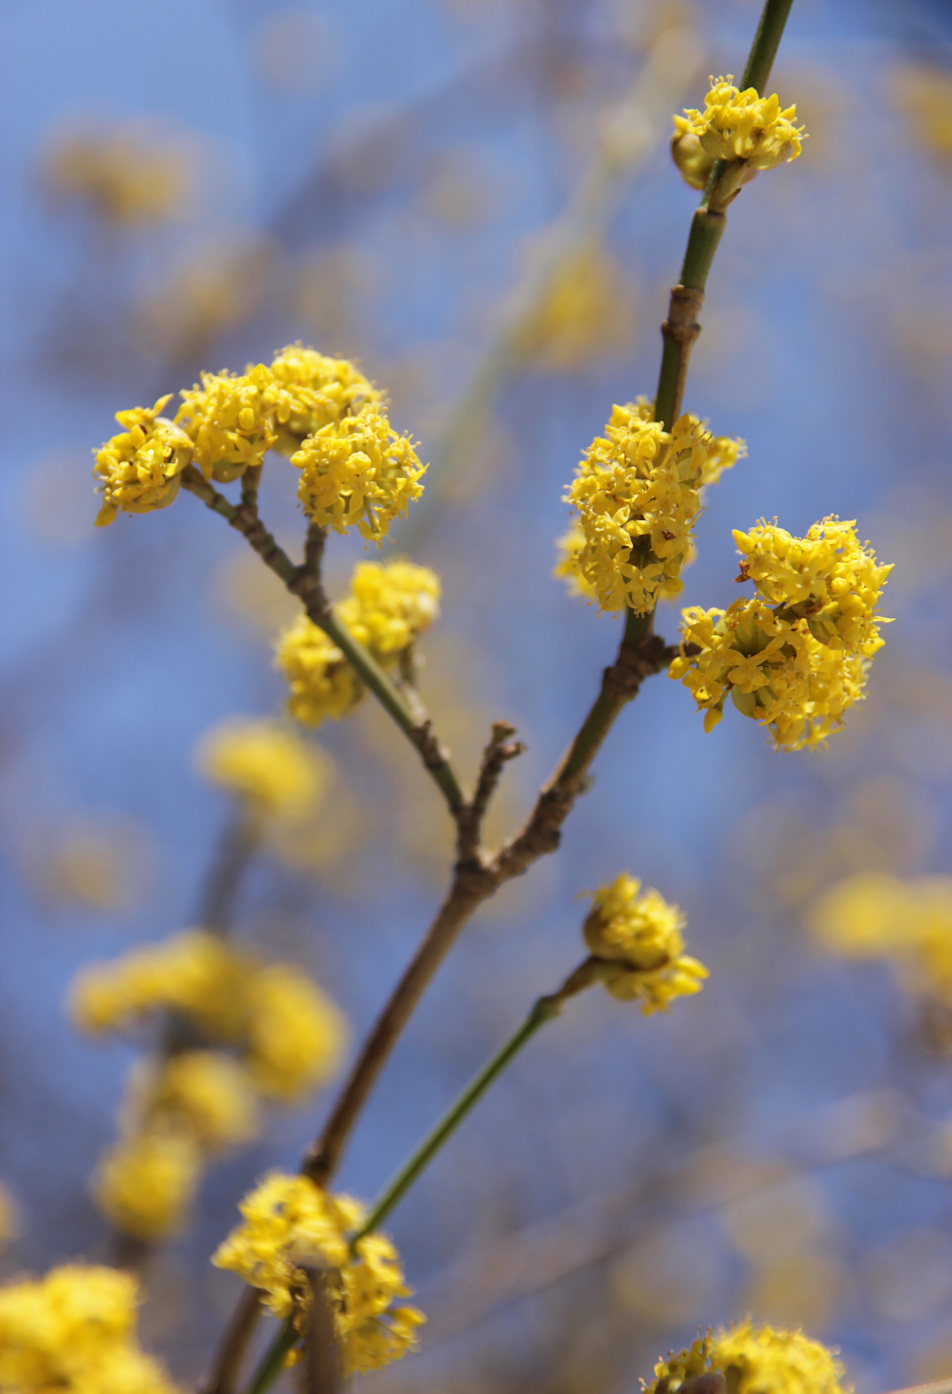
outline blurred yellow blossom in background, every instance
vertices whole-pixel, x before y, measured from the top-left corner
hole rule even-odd
[[[174,1388],[161,1367],[140,1349],[136,1332],[139,1283],[132,1274],[108,1267],[72,1264],[51,1270],[43,1279],[18,1281],[0,1289],[0,1388],[22,1394],[45,1394],[54,1389],[83,1394],[174,1394]]]
[[[105,1152],[100,1159],[93,1177],[92,1192],[99,1206],[120,1230],[149,1244],[179,1231],[194,1196],[201,1172],[201,1152],[196,1142],[184,1133],[151,1130],[125,1138]]]
[[[882,957],[893,961],[907,990],[932,996],[952,1008],[952,876],[931,876],[908,880],[871,871],[847,878],[830,888],[813,908],[809,925],[816,940],[829,951],[844,958]]]
[[[244,800],[254,813],[291,820],[304,818],[316,808],[325,790],[330,771],[329,760],[319,748],[276,721],[231,718],[215,727],[201,738],[195,753],[197,764],[206,778]]]
[[[52,135],[43,158],[43,174],[48,189],[56,199],[86,201],[103,221],[128,229],[168,221],[181,215],[190,199],[195,173],[195,154],[188,142],[139,120],[111,126],[91,123],[70,127]]]

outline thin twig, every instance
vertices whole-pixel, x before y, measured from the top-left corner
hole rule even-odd
[[[258,1289],[246,1286],[225,1330],[212,1367],[198,1388],[197,1394],[234,1394],[238,1378],[261,1311],[261,1296]]]
[[[330,637],[343,652],[360,677],[422,756],[424,765],[439,788],[454,816],[465,802],[464,794],[445,750],[435,737],[428,719],[420,720],[420,712],[411,708],[400,691],[369,653],[340,621],[334,613],[319,576],[308,564],[296,566],[268,531],[254,509],[234,505],[202,477],[197,469],[190,465],[181,473],[182,484],[244,536],[265,563],[302,602],[309,618]],[[317,539],[308,538],[316,548]]]
[[[258,840],[258,823],[245,808],[239,808],[223,834],[200,898],[197,921],[201,927],[219,934],[227,933],[232,920],[241,880]]]
[[[426,1167],[473,1109],[492,1084],[542,1026],[559,1016],[565,1002],[594,984],[604,975],[604,963],[590,955],[566,979],[557,991],[537,999],[523,1022],[466,1087],[396,1175],[379,1195],[366,1219],[351,1241],[352,1253],[361,1238],[379,1228]]]
[[[241,506],[248,510],[257,511],[259,486],[262,472],[262,465],[248,466],[241,477]]]
[[[475,791],[472,798],[457,818],[458,830],[457,855],[462,863],[477,858],[481,845],[482,823],[489,804],[497,786],[504,766],[508,761],[525,752],[525,747],[522,742],[511,740],[517,729],[508,721],[497,721],[492,726],[491,739],[484,749]]]
[[[338,1394],[342,1384],[339,1346],[336,1337],[334,1314],[328,1288],[333,1276],[327,1269],[304,1266],[311,1296],[305,1351],[303,1388],[305,1394]]]
[[[522,831],[492,856],[457,861],[451,887],[427,933],[367,1039],[321,1135],[304,1158],[303,1171],[324,1186],[337,1168],[346,1141],[366,1098],[428,984],[474,911],[507,880],[525,871],[538,858],[557,849],[562,824],[587,783],[589,768],[619,712],[636,694],[644,678],[667,667],[674,653],[651,630],[650,616],[628,624],[615,663],[604,671],[600,693],[562,762],[542,790]]]

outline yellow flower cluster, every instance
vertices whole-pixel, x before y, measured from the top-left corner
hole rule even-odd
[[[150,412],[140,407],[117,415],[127,432],[108,441],[97,454],[97,470],[104,479],[105,501],[98,522],[110,523],[119,509],[143,513],[170,503],[177,492],[179,472],[193,460],[207,479],[228,483],[262,461],[272,447],[288,455],[301,473],[299,497],[310,520],[343,533],[355,525],[365,537],[380,543],[391,523],[422,491],[421,479],[426,467],[420,463],[409,437],[396,434],[386,417],[384,398],[350,360],[327,357],[298,343],[279,352],[270,365],[249,365],[243,374],[202,372],[201,384],[183,392],[174,423],[154,420],[170,397],[166,395]]]
[[[364,688],[342,650],[302,612],[279,637],[275,653],[275,663],[286,679],[289,689],[287,708],[288,714],[304,725],[316,727],[325,719],[340,719],[352,712],[364,696]]]
[[[426,1318],[413,1306],[394,1305],[394,1299],[409,1296],[397,1252],[388,1238],[375,1233],[362,1238],[351,1255],[347,1236],[358,1228],[364,1217],[364,1209],[353,1197],[328,1195],[306,1177],[271,1173],[239,1206],[244,1220],[220,1246],[212,1260],[216,1266],[237,1272],[247,1283],[263,1291],[265,1307],[282,1319],[294,1315],[299,1329],[304,1329],[308,1287],[302,1266],[313,1262],[331,1269],[330,1293],[345,1377],[382,1367],[415,1348],[417,1329]]]
[[[96,454],[94,474],[100,477],[103,502],[96,519],[96,526],[105,526],[112,522],[120,509],[132,513],[147,512],[170,505],[179,491],[181,471],[192,461],[192,444],[188,436],[170,421],[160,417],[160,413],[171,398],[170,394],[160,398],[151,409],[135,408],[117,413],[116,419],[125,429],[105,443]]]
[[[676,137],[694,136],[707,160],[744,161],[752,173],[773,168],[800,155],[805,132],[795,124],[796,106],[781,111],[777,95],[762,98],[753,87],[740,91],[733,84],[732,75],[711,79],[712,86],[706,96],[704,110],[686,109],[685,116],[674,116]],[[702,188],[704,180],[698,183],[703,162],[695,155],[693,167],[689,162],[689,183]],[[697,147],[686,147],[693,154]]]
[[[175,419],[184,429],[194,444],[194,459],[206,478],[226,483],[235,479],[250,466],[259,466],[276,439],[274,416],[277,395],[272,374],[264,364],[247,367],[243,375],[201,373],[201,385],[181,392],[182,402]]]
[[[894,962],[907,989],[931,995],[952,1009],[952,877],[935,876],[904,880],[884,873],[866,872],[847,878],[828,890],[815,907],[811,919],[811,928],[818,941],[831,952],[845,958],[884,957]]]
[[[337,616],[355,638],[359,640],[384,667],[390,666],[438,619],[441,590],[438,577],[427,568],[398,559],[387,563],[359,562],[353,574],[350,593],[336,608]],[[363,686],[341,649],[303,613],[277,639],[276,664],[289,683],[288,714],[305,725],[316,726],[326,718],[340,719],[352,712],[364,694]]]
[[[571,578],[582,593],[594,593],[603,611],[618,611],[629,607],[637,614],[649,613],[662,595],[676,594],[684,587],[679,575],[689,556],[694,522],[701,509],[700,489],[713,482],[745,452],[743,442],[711,435],[697,418],[684,414],[669,433],[652,418],[652,406],[641,398],[637,403],[614,407],[604,438],[597,438],[586,453],[564,499],[575,507],[584,541],[576,533],[565,539],[558,574]]]
[[[641,892],[641,881],[623,873],[608,885],[600,887],[593,895],[592,908],[584,923],[584,937],[591,954],[604,962],[605,970],[602,981],[610,994],[622,1000],[639,1001],[644,1015],[666,1010],[675,997],[697,994],[709,972],[698,960],[684,953],[683,931],[685,920],[678,907],[667,903],[655,889]]]
[[[196,752],[197,763],[207,778],[242,799],[255,814],[292,820],[304,818],[316,807],[326,787],[329,775],[329,762],[319,749],[289,729],[273,721],[232,719],[222,723],[203,736]]]
[[[734,532],[743,557],[740,580],[754,579],[759,595],[735,602],[728,610],[691,608],[683,611],[681,654],[672,664],[668,675],[683,681],[705,712],[705,730],[711,730],[721,718],[727,694],[742,714],[770,727],[777,747],[793,750],[818,745],[840,728],[847,708],[862,699],[868,663],[882,645],[875,606],[891,567],[878,565],[872,552],[859,544],[852,524],[829,518],[811,528],[806,538],[796,539],[775,525],[762,523],[748,533]]]
[[[72,1011],[79,1025],[90,1032],[129,1031],[152,1013],[166,1011],[191,1041],[229,1048],[237,1058],[220,1049],[186,1048],[134,1071],[118,1144],[102,1157],[93,1184],[101,1208],[125,1231],[151,1243],[176,1229],[188,1208],[207,1156],[255,1137],[259,1130],[258,1098],[293,1103],[327,1081],[337,1068],[345,1041],[344,1022],[336,1007],[300,969],[286,964],[264,965],[256,956],[230,947],[209,932],[193,929],[162,945],[132,952],[116,963],[87,969],[73,986]]]
[[[844,1368],[832,1351],[799,1331],[752,1326],[750,1320],[699,1338],[688,1348],[655,1364],[655,1380],[649,1385],[641,1384],[647,1394],[675,1394],[686,1381],[707,1373],[718,1372],[724,1374],[731,1394],[848,1394],[851,1387],[843,1385]]]
[[[754,582],[762,599],[806,621],[812,635],[823,644],[871,658],[884,645],[877,626],[877,607],[892,565],[878,566],[874,553],[860,542],[855,531],[855,521],[843,521],[831,516],[813,525],[803,539],[794,538],[786,530],[763,521],[745,533],[735,529],[733,536],[742,555],[741,572]]]
[[[384,661],[404,651],[438,619],[441,588],[438,576],[428,568],[404,560],[394,560],[387,563],[362,562],[356,565],[351,581],[351,594],[339,606],[340,617],[352,634],[380,660]]]
[[[273,360],[270,369],[284,393],[275,449],[290,456],[298,449],[305,438],[321,428],[338,423],[344,416],[358,413],[366,405],[383,406],[382,395],[351,361],[326,356],[299,343],[283,349]]]
[[[291,463],[302,472],[298,495],[307,516],[314,523],[342,533],[356,525],[363,537],[379,543],[387,532],[392,521],[407,510],[408,504],[423,493],[420,481],[427,467],[421,464],[409,436],[398,436],[376,402],[368,402],[358,413],[317,429],[291,457]]]
[[[76,1265],[58,1267],[39,1280],[25,1280],[0,1288],[0,1389],[15,1394],[47,1394],[54,1390],[72,1394],[174,1394],[174,1388],[162,1368],[142,1351],[136,1335],[136,1314],[140,1287],[133,1275],[110,1267]]]

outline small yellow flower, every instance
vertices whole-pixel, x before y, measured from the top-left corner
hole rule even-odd
[[[345,1377],[379,1368],[415,1349],[417,1328],[425,1319],[417,1309],[393,1301],[409,1295],[395,1247],[384,1235],[370,1234],[358,1242],[354,1256],[350,1254],[348,1235],[358,1228],[364,1217],[364,1207],[350,1196],[334,1196],[320,1189],[306,1177],[272,1173],[239,1206],[244,1220],[221,1245],[212,1260],[216,1266],[236,1271],[246,1282],[262,1291],[265,1306],[281,1319],[293,1315],[300,1330],[306,1325],[307,1282],[301,1266],[316,1262],[331,1269],[331,1297]]]
[[[351,596],[339,606],[340,616],[354,637],[384,663],[412,645],[438,619],[441,589],[438,577],[428,568],[403,560],[395,560],[384,563],[364,562],[356,565],[351,582]]]
[[[194,1139],[184,1134],[154,1131],[142,1133],[121,1142],[102,1155],[93,1179],[93,1190],[97,1203],[122,1231],[146,1242],[156,1242],[179,1230],[192,1201],[201,1171],[201,1152]]]
[[[643,1015],[666,1009],[674,998],[699,992],[709,971],[694,958],[684,953],[683,929],[685,920],[678,907],[667,903],[655,889],[641,892],[641,881],[623,873],[608,885],[600,887],[593,895],[592,909],[585,921],[583,931],[586,943],[592,955],[605,963],[603,982],[609,993],[622,1000],[640,1001]]]
[[[853,522],[830,516],[812,526],[804,538],[796,538],[774,523],[761,522],[746,533],[734,530],[734,538],[742,557],[742,568],[765,601],[805,619],[812,634],[822,643],[870,658],[884,645],[876,622],[887,623],[876,612],[883,588],[893,567],[879,565],[869,544],[860,544]]]
[[[72,1264],[51,1270],[43,1279],[19,1281],[0,1288],[0,1389],[17,1394],[48,1394],[52,1390],[86,1394],[176,1394],[162,1367],[142,1352],[136,1335],[136,1315],[140,1297],[139,1284],[132,1274],[115,1268]]]
[[[892,566],[880,566],[871,550],[858,542],[853,524],[830,517],[812,527],[805,538],[795,538],[775,524],[761,523],[747,533],[733,533],[742,556],[740,580],[754,580],[758,595],[735,602],[728,610],[683,610],[681,653],[668,670],[671,677],[684,682],[705,714],[706,731],[719,722],[727,694],[741,713],[771,728],[777,748],[816,747],[841,727],[846,710],[862,699],[869,663],[883,643],[877,624],[887,622],[877,612],[879,597]]]
[[[754,1327],[749,1320],[729,1328],[701,1337],[688,1348],[657,1363],[654,1382],[645,1388],[648,1394],[674,1394],[686,1380],[711,1372],[723,1373],[733,1394],[849,1394],[849,1388],[841,1383],[845,1371],[834,1352],[797,1330],[774,1329],[768,1326]]]
[[[94,472],[101,480],[103,502],[96,519],[96,526],[105,526],[112,522],[120,510],[132,513],[142,513],[166,507],[173,501],[180,487],[180,475],[192,459],[192,444],[187,435],[171,422],[159,415],[171,398],[169,394],[160,398],[151,409],[137,407],[116,414],[116,420],[126,429],[105,443],[96,454]]]
[[[297,1101],[331,1079],[341,1063],[347,1039],[346,1020],[335,1005],[304,972],[290,965],[275,964],[259,969],[251,985],[251,1004],[247,1061],[252,1081],[262,1095],[290,1103]]]
[[[724,78],[711,79],[712,86],[706,97],[704,112],[687,108],[684,117],[674,116],[676,139],[691,135],[697,137],[701,149],[709,160],[744,161],[753,172],[771,169],[800,155],[805,134],[802,127],[795,126],[796,105],[782,111],[776,94],[763,99],[753,87],[740,91],[734,86],[732,75]],[[701,172],[699,160],[694,178],[687,181],[703,188],[704,179],[697,185]]]
[[[287,708],[288,714],[306,726],[316,727],[327,718],[340,719],[353,711],[365,694],[365,689],[340,648],[303,613],[279,636],[274,661],[287,681],[289,689]]]
[[[427,468],[419,461],[409,437],[396,434],[376,403],[370,400],[355,416],[345,416],[322,427],[305,439],[290,461],[301,473],[298,495],[308,517],[315,523],[342,533],[356,526],[363,537],[379,543],[396,517],[406,512],[409,503],[420,496],[423,487],[420,481]]]
[[[129,228],[167,221],[179,215],[188,198],[192,181],[194,156],[186,143],[137,122],[109,128],[90,127],[60,132],[46,152],[44,173],[52,194],[60,198],[86,200],[105,221],[119,227]]]
[[[582,555],[587,545],[585,532],[577,518],[573,518],[564,534],[558,539],[556,544],[560,555],[552,574],[558,578],[564,578],[570,594],[582,596],[588,600],[597,599],[595,587],[583,574],[580,566]]]
[[[299,343],[283,349],[270,364],[271,373],[284,390],[288,413],[282,412],[275,449],[289,456],[299,449],[304,439],[324,427],[339,422],[344,415],[356,415],[366,403],[382,409],[383,397],[352,361],[326,356]]]
[[[175,419],[183,428],[194,445],[194,460],[206,478],[229,483],[251,466],[259,466],[276,439],[275,414],[279,404],[279,388],[269,369],[263,364],[248,367],[243,375],[201,373],[202,386],[181,392],[182,402]]]
[[[594,592],[603,611],[617,611],[630,607],[637,615],[650,612],[662,596],[677,594],[682,588],[680,572],[690,559],[694,523],[702,508],[700,492],[704,485],[713,482],[744,453],[744,442],[714,437],[695,416],[683,415],[668,433],[652,416],[652,406],[641,398],[637,403],[615,407],[604,438],[596,438],[581,462],[564,498],[576,509],[578,532],[569,535],[558,571],[583,591]]]
[[[305,818],[317,805],[328,782],[329,763],[318,748],[285,727],[273,721],[231,719],[220,724],[203,737],[196,751],[197,763],[207,778],[241,798],[257,813],[291,820]]]

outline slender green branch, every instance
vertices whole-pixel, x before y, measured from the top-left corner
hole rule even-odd
[[[326,633],[343,652],[362,680],[419,752],[426,768],[444,796],[451,812],[455,815],[464,804],[464,794],[446,753],[436,737],[428,720],[422,721],[374,658],[337,619],[323,590],[319,575],[313,567],[295,565],[267,530],[254,509],[237,507],[206,481],[194,466],[188,466],[182,473],[182,484],[244,536],[265,563],[302,602],[310,619]],[[313,531],[309,533],[308,546],[312,557],[319,556],[319,539]]]
[[[559,1015],[565,1002],[598,980],[601,974],[601,961],[591,957],[583,962],[556,992],[538,999],[521,1025],[466,1087],[377,1199],[364,1223],[351,1239],[352,1253],[360,1239],[379,1228],[426,1167],[473,1109],[491,1085],[541,1027]]]
[[[673,287],[668,316],[662,327],[664,346],[655,403],[655,417],[668,431],[680,414],[691,349],[700,331],[696,316],[703,302],[709,272],[726,223],[724,209],[739,189],[740,162],[732,162],[738,169],[717,160],[704,191],[701,204],[693,217],[678,286]],[[753,87],[762,95],[764,91],[793,0],[766,0],[741,81],[741,88]]]
[[[764,92],[792,5],[792,0],[766,0],[740,84],[741,91],[753,86],[761,96]]]

